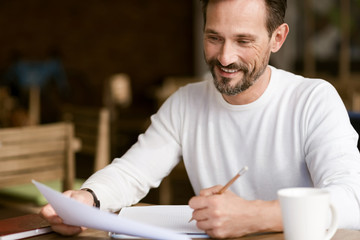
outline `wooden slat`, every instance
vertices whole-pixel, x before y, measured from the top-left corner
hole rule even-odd
[[[49,126],[45,126],[40,128],[38,126],[28,127],[11,128],[5,129],[1,129],[0,134],[0,144],[2,145],[6,143],[17,142],[23,142],[40,140],[44,138],[49,138],[50,137],[54,139],[64,138],[66,136],[66,132],[64,131],[64,127],[67,125],[61,124],[49,124]]]
[[[32,179],[36,179],[38,181],[46,181],[51,180],[62,179],[64,178],[64,174],[62,170],[59,168],[55,168],[57,169],[51,169],[42,171],[40,175],[39,172],[25,173],[20,173],[16,175],[6,176],[0,176],[0,188],[2,187],[13,186],[21,184],[30,183]]]
[[[63,140],[63,141],[40,142],[29,143],[25,144],[13,145],[4,145],[0,147],[0,163],[2,161],[1,160],[10,157],[19,157],[23,156],[24,157],[35,154],[43,154],[55,152],[64,152],[66,148],[67,143]]]
[[[22,133],[33,132],[39,133],[44,132],[59,130],[57,131],[62,132],[62,135],[64,135],[63,131],[64,125],[65,127],[67,123],[52,123],[54,124],[39,125],[35,126],[17,127],[2,129],[1,130],[0,135],[13,134],[19,134],[19,130],[22,130]]]
[[[43,155],[26,158],[13,159],[11,158],[7,160],[2,160],[1,163],[0,174],[7,172],[14,171],[23,171],[27,169],[36,168],[42,168],[46,167],[50,168],[54,166],[63,167],[65,163],[65,157],[63,153],[55,155],[52,154],[50,155]]]
[[[39,175],[44,175],[46,172],[55,170],[61,172],[63,176],[65,172],[64,165],[62,164],[56,164],[54,165],[40,168],[34,167],[29,167],[25,169],[17,169],[12,171],[4,172],[1,174],[1,178],[5,179],[6,178],[16,177],[17,176],[29,174],[33,174],[34,176]]]

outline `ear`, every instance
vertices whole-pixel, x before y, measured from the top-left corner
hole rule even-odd
[[[281,47],[285,41],[287,36],[289,32],[289,26],[285,23],[284,23],[281,25],[273,32],[272,37],[272,44],[271,51],[274,53],[278,51]]]

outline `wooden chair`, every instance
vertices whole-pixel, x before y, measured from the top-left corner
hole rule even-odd
[[[30,188],[35,188],[31,182],[32,179],[42,182],[61,180],[62,186],[62,190],[73,189],[74,185],[74,172],[75,174],[73,139],[74,132],[72,123],[54,123],[34,126],[0,129],[0,191],[6,195],[6,190],[10,190],[14,187],[19,186],[24,186],[24,191]],[[22,205],[16,204],[16,201],[6,199],[1,195],[0,204],[19,208],[32,209],[24,205],[24,201],[19,201]]]
[[[75,132],[75,137],[80,140],[80,145],[77,153],[86,155],[91,157],[94,161],[94,165],[93,170],[91,173],[99,170],[105,167],[109,163],[110,159],[110,114],[109,109],[105,108],[87,107],[70,105],[63,108],[64,113],[63,117],[65,121],[70,122],[74,124]]]

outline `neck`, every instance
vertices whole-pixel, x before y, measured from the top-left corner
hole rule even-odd
[[[265,91],[269,83],[271,75],[271,71],[270,67],[267,67],[263,74],[259,77],[259,78],[249,89],[245,90],[245,91],[233,96],[229,96],[224,94],[222,94],[223,98],[230,104],[235,105],[243,105],[248,104],[257,100]]]

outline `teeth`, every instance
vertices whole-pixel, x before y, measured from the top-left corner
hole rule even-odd
[[[229,73],[234,73],[238,71],[235,69],[233,69],[221,68],[222,71]]]

